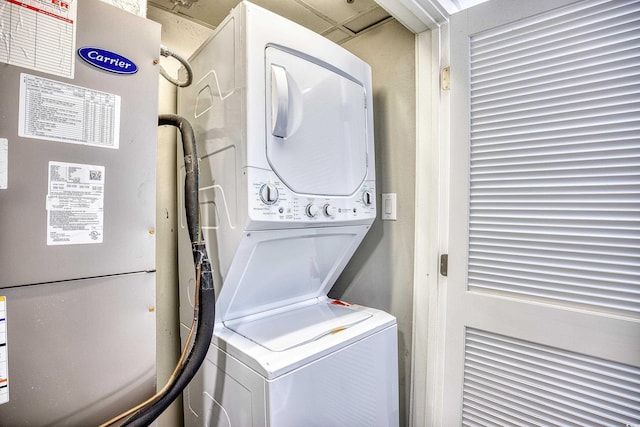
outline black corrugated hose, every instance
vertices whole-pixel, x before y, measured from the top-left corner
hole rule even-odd
[[[198,170],[196,144],[193,129],[187,120],[177,115],[168,114],[159,116],[159,126],[170,125],[180,128],[185,158],[186,179],[185,184],[185,203],[187,214],[187,221],[192,247],[196,272],[200,271],[198,305],[199,314],[195,340],[193,345],[173,384],[161,395],[154,401],[134,414],[124,422],[123,426],[139,427],[149,425],[177,398],[192,379],[204,361],[212,338],[215,318],[215,296],[211,266],[206,251],[204,241],[200,238],[199,221],[198,182]]]
[[[180,130],[184,154],[184,160],[186,176],[185,179],[185,205],[190,239],[192,244],[199,241],[199,209],[198,192],[199,180],[197,156],[197,150],[195,136],[192,126],[185,118],[175,114],[164,114],[158,116],[158,126],[168,125],[175,126]]]

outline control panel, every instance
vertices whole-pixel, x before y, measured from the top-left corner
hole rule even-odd
[[[312,223],[318,225],[317,222],[336,222],[373,219],[376,214],[376,199],[374,181],[365,181],[358,191],[353,194],[346,196],[303,195],[295,193],[283,184],[273,172],[261,170],[250,170],[248,172],[250,187],[248,206],[251,219],[255,221],[270,221],[300,223]]]

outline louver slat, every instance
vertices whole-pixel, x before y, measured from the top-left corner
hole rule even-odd
[[[516,425],[583,426],[624,425],[633,423],[640,419],[640,369],[578,354],[470,328],[466,330],[463,401],[463,425]]]
[[[636,318],[640,317],[640,33],[640,1],[591,1],[578,4],[472,36],[470,50],[471,131],[468,290],[543,301],[552,304],[573,306]]]

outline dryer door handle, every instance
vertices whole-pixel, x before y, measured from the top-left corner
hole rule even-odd
[[[271,106],[272,126],[272,134],[277,137],[283,138],[287,138],[287,132],[289,112],[289,92],[287,75],[285,67],[271,64],[272,78]]]

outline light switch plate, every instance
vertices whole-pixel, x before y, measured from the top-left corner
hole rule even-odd
[[[396,204],[397,194],[395,193],[382,193],[381,198],[382,196],[381,211],[381,220],[396,220],[397,218]]]

